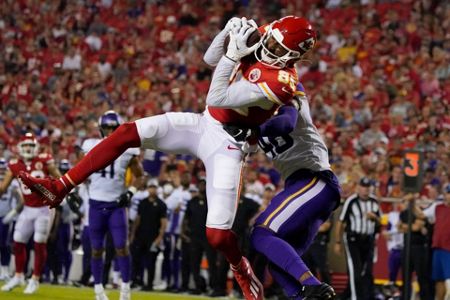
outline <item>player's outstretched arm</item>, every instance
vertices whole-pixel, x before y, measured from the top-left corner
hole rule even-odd
[[[224,55],[223,46],[226,38],[232,29],[238,27],[242,26],[242,22],[241,18],[234,17],[229,20],[224,28],[218,33],[205,53],[203,59],[209,66],[215,67],[218,63],[222,56]]]
[[[286,105],[279,108],[278,114],[272,117],[262,124],[259,128],[259,136],[275,137],[284,135],[292,132],[296,126],[298,119],[298,111],[296,107],[290,105]]]

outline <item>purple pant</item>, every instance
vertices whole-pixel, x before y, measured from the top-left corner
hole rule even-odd
[[[58,230],[57,246],[58,264],[58,273],[64,275],[64,281],[67,282],[72,262],[72,253],[70,248],[71,246],[71,233],[72,231],[71,224],[67,223],[60,223]],[[64,274],[62,271],[64,268]]]
[[[93,252],[103,249],[105,244],[105,237],[108,230],[111,234],[113,243],[115,249],[125,249],[127,245],[128,227],[126,209],[118,206],[117,202],[110,202],[98,201],[90,199],[89,218],[89,233]],[[93,256],[91,260],[91,268],[95,284],[99,284],[102,282],[103,264],[102,258]],[[117,260],[121,273],[123,282],[128,282],[130,275],[130,266],[129,255],[125,255],[123,256],[119,256]]]
[[[10,244],[10,238],[9,233],[10,225],[8,224],[3,224],[2,219],[4,218],[0,217],[0,262],[2,266],[9,266],[10,258],[10,253],[8,249],[8,245]]]
[[[402,249],[392,249],[389,254],[388,264],[389,270],[389,279],[390,281],[395,283],[398,274],[401,267],[402,261]]]
[[[340,189],[336,178],[332,172],[328,171],[314,173],[307,170],[299,170],[289,177],[286,181],[284,190],[275,196],[267,207],[256,220],[254,229],[251,236],[251,242],[255,249],[266,256],[272,265],[271,272],[274,278],[285,290],[288,296],[293,296],[300,290],[301,286],[299,280],[303,274],[309,270],[300,257],[310,246],[321,224],[327,220],[340,201]],[[311,282],[303,282],[303,284],[312,284],[317,283],[317,278]]]
[[[111,202],[97,201],[90,199],[89,218],[89,232],[92,249],[96,250],[103,249],[105,237],[107,232],[110,231],[113,239],[113,244],[116,249],[123,249],[127,244],[127,240],[128,226],[125,208],[118,207],[116,202]]]

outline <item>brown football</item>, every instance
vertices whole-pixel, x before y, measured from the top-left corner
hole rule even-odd
[[[247,41],[247,46],[251,47],[259,42],[261,38],[261,34],[260,34],[259,30],[255,30],[249,37]],[[224,52],[226,53],[230,39],[229,35],[227,35],[224,42]]]

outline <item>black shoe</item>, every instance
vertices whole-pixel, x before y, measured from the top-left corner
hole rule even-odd
[[[209,294],[209,297],[223,297],[227,296],[227,293],[225,291],[215,290]]]
[[[320,285],[304,285],[301,290],[299,294],[299,295],[303,297],[304,300],[329,300],[334,299],[336,298],[336,294],[333,288],[329,285],[325,283],[321,283]]]
[[[141,291],[153,291],[153,287],[151,286],[143,286],[141,289]]]

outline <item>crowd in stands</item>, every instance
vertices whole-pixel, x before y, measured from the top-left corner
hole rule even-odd
[[[0,155],[8,159],[16,154],[15,146],[20,136],[29,131],[36,133],[43,150],[50,151],[57,161],[68,158],[73,164],[77,161],[81,143],[87,138],[99,136],[97,117],[112,108],[128,120],[171,111],[203,111],[212,71],[201,59],[210,42],[231,16],[247,16],[262,26],[284,15],[300,15],[309,19],[318,31],[319,41],[312,54],[298,65],[298,72],[311,103],[311,113],[329,148],[331,164],[342,186],[344,199],[354,192],[360,177],[367,176],[372,180],[373,192],[379,197],[402,198],[402,164],[403,150],[412,148],[423,151],[425,171],[421,196],[435,200],[450,181],[450,13],[448,1],[434,0],[406,0],[394,1],[306,0],[302,1],[272,0],[251,1],[199,0],[190,1],[126,0],[43,1],[31,0],[6,0],[0,2]],[[262,152],[250,158],[246,179],[246,196],[263,205],[266,190],[277,190],[280,186],[280,176]],[[166,165],[176,165],[179,172],[190,171],[193,185],[204,176],[202,166],[192,157],[166,155],[148,150],[142,156],[146,173],[162,182],[167,179]],[[387,213],[391,206],[382,205],[382,210]]]

